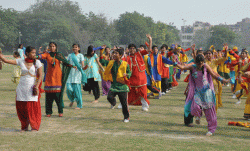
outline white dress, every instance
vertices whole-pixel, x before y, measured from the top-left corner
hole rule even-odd
[[[36,72],[38,68],[42,67],[42,65],[40,61],[38,60],[36,60],[36,65],[34,66],[33,64],[29,71],[25,65],[25,60],[21,59],[17,59],[16,61],[18,66],[20,66],[21,70],[21,76],[20,81],[17,87],[16,92],[17,97],[16,100],[19,101],[38,101],[38,96],[34,96],[32,95],[33,91],[33,87],[35,83],[36,79]]]

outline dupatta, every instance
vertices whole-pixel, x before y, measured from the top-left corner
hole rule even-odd
[[[81,72],[82,76],[81,82],[84,86],[87,82],[87,78],[85,73],[79,63],[74,52],[73,54],[72,52],[71,56],[72,60],[79,71]]]
[[[50,52],[50,56],[53,57],[54,57],[60,61],[62,61],[62,85],[60,95],[60,102],[61,100],[64,107],[63,99],[63,95],[67,80],[72,66],[61,52]]]

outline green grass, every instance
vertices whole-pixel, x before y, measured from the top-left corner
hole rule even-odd
[[[15,91],[16,85],[11,82],[11,78],[13,67],[5,64],[3,69],[0,72],[0,150],[249,150],[250,138],[250,129],[242,127],[233,127],[227,125],[228,121],[243,121],[244,103],[237,105],[235,104],[236,100],[232,99],[229,87],[223,87],[223,107],[219,109],[217,114],[218,120],[218,127],[214,135],[210,137],[206,137],[207,127],[207,123],[204,116],[201,120],[201,124],[191,128],[183,126],[183,110],[185,97],[183,94],[187,83],[179,82],[179,86],[158,100],[150,99],[151,102],[149,112],[145,112],[141,111],[141,107],[130,106],[130,123],[122,123],[123,116],[120,109],[110,110],[110,105],[105,97],[102,96],[97,104],[90,103],[94,100],[94,96],[83,92],[83,108],[79,110],[67,107],[70,103],[65,93],[64,100],[65,104],[64,117],[60,118],[58,116],[56,104],[54,103],[52,118],[45,118],[45,98],[43,93],[41,100],[42,112],[42,120],[39,132],[28,132],[20,133],[20,123],[16,114],[15,103]],[[75,103],[72,107],[76,107]]]

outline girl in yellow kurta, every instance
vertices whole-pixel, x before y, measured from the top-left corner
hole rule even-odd
[[[224,63],[227,59],[226,57],[216,58],[218,59],[212,59],[213,55],[213,54],[212,50],[208,50],[208,52],[207,50],[205,54],[206,60],[206,64],[208,64],[213,70],[216,74],[218,74],[217,72],[217,68],[220,63]],[[221,82],[220,82],[216,79],[213,78],[214,89],[216,98],[216,106],[215,108],[217,112],[218,107],[222,107],[222,101],[221,97],[222,91],[222,87]]]

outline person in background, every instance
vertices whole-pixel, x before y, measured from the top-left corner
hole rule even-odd
[[[99,86],[98,82],[101,81],[101,76],[99,72],[99,66],[103,72],[104,70],[104,69],[100,62],[99,63],[99,58],[96,53],[95,54],[94,48],[91,44],[88,48],[87,53],[85,56],[85,60],[84,63],[85,67],[82,69],[86,71],[85,72],[87,77],[87,83],[85,87],[84,88],[85,90],[90,92],[92,89],[95,100],[91,102],[94,103],[98,103],[98,98],[99,100],[100,94]]]
[[[19,84],[20,79],[21,75],[21,70],[20,66],[14,66],[13,77],[12,82],[16,84]],[[18,52],[16,50],[13,54],[13,57],[16,59],[20,59],[20,56]]]
[[[17,51],[19,54],[21,59],[25,59],[25,54],[23,48],[23,44],[19,44],[18,46],[18,50]]]
[[[82,107],[82,99],[81,84],[85,85],[86,82],[87,84],[87,80],[86,75],[82,68],[84,67],[84,57],[80,52],[80,45],[78,44],[73,44],[72,47],[73,53],[69,54],[67,59],[69,62],[71,64],[77,67],[78,70],[72,68],[69,75],[66,86],[67,88],[66,92],[68,97],[71,102],[69,106],[72,107],[72,106],[75,100],[77,103],[77,107],[74,109],[81,109]]]

